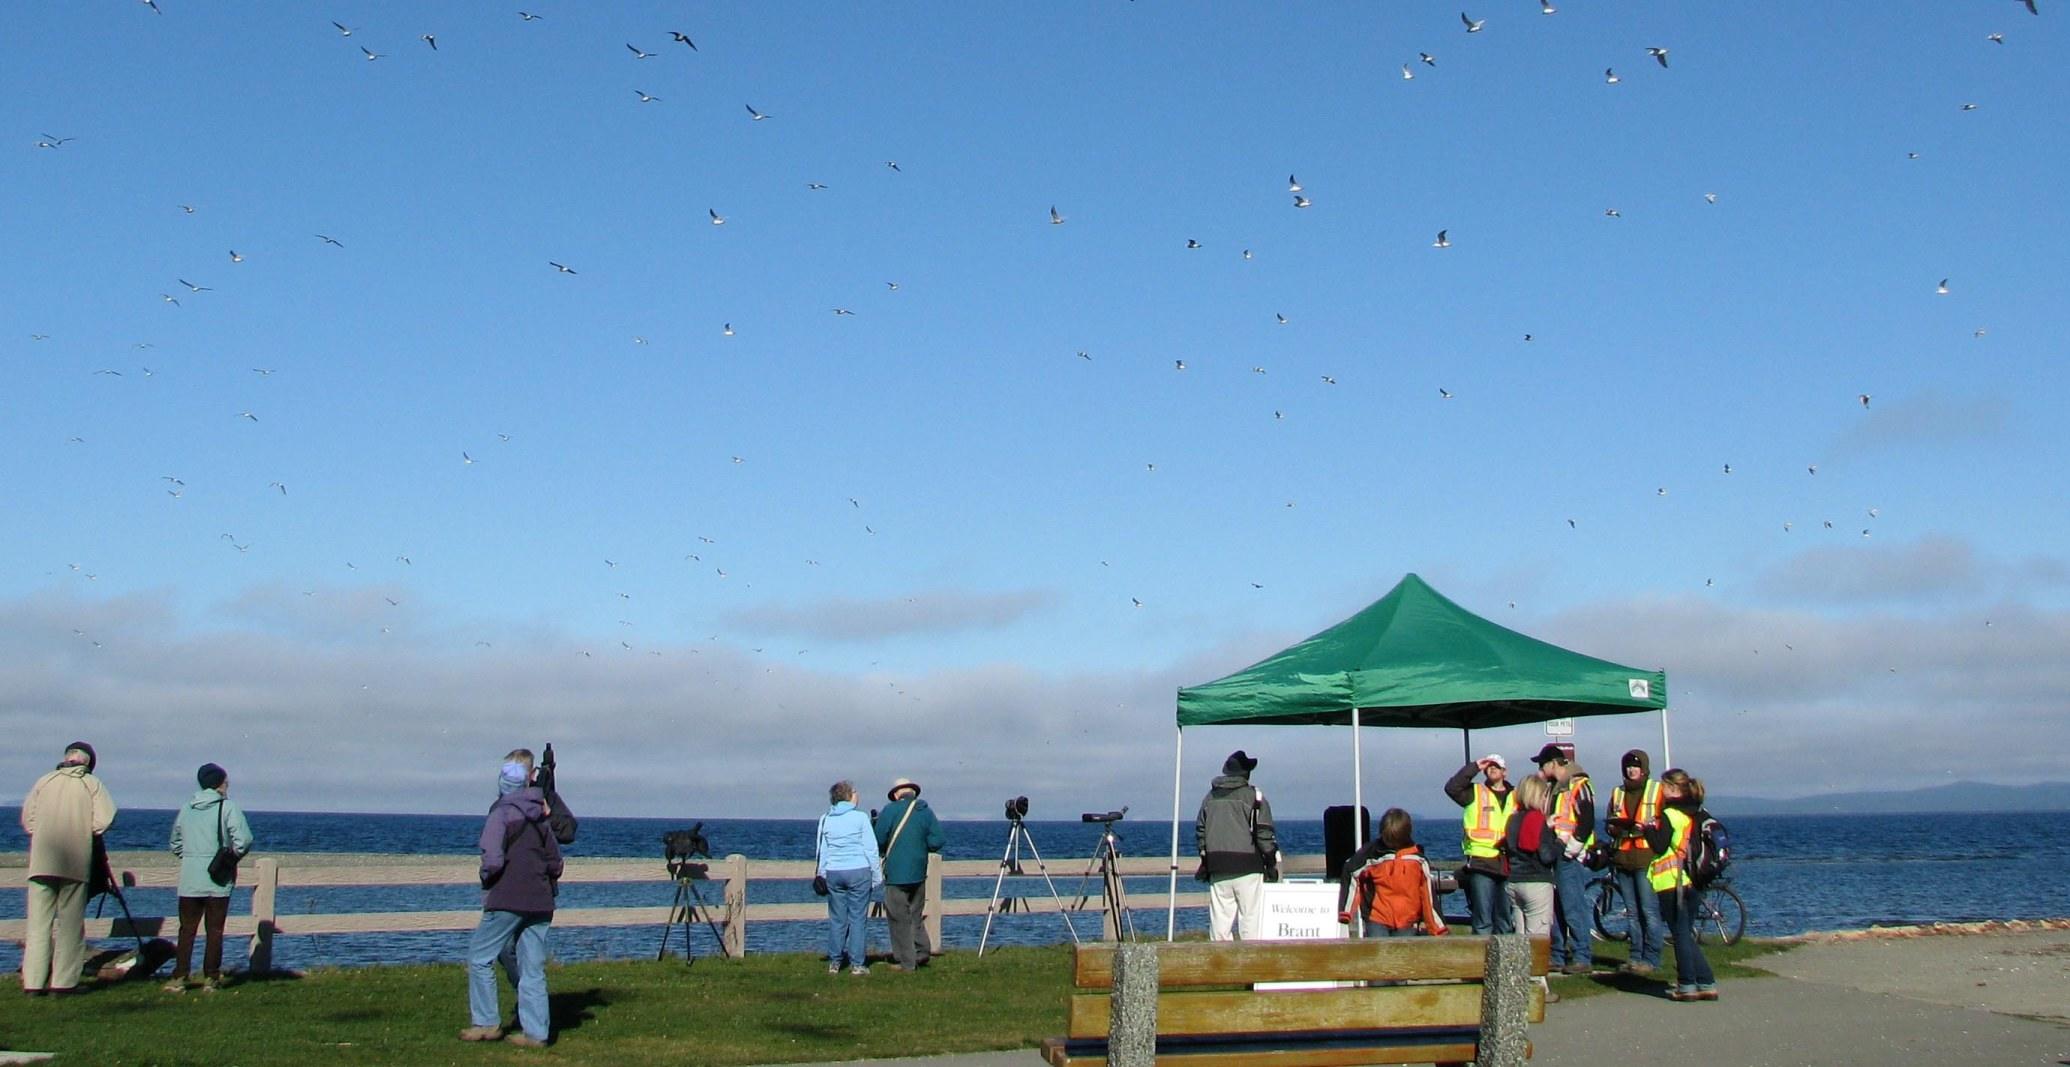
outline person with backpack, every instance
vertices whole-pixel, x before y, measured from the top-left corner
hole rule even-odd
[[[1648,875],[1661,912],[1672,930],[1678,982],[1667,996],[1677,1002],[1719,1000],[1714,972],[1703,952],[1695,928],[1698,889],[1690,876],[1690,858],[1697,826],[1709,818],[1702,808],[1705,791],[1702,782],[1678,768],[1664,773],[1662,780],[1663,814],[1671,835],[1668,847],[1650,866]]]
[[[1586,975],[1593,971],[1592,906],[1587,887],[1592,875],[1584,860],[1596,841],[1596,806],[1591,777],[1578,763],[1572,744],[1548,743],[1535,757],[1541,775],[1554,785],[1553,807],[1547,821],[1563,847],[1554,865],[1555,907],[1550,950],[1551,968],[1572,975]]]
[[[1196,848],[1201,858],[1195,877],[1209,886],[1209,939],[1255,941],[1262,936],[1262,885],[1279,879],[1279,851],[1271,807],[1250,777],[1259,761],[1239,749],[1228,757],[1200,806],[1196,821]]]
[[[178,935],[174,969],[163,991],[183,994],[189,987],[191,961],[197,927],[205,928],[202,991],[212,993],[221,988],[224,935],[230,899],[237,879],[235,863],[221,871],[223,852],[240,860],[252,850],[253,838],[245,813],[230,799],[228,773],[216,763],[206,763],[197,772],[198,790],[175,817],[169,844],[170,851],[180,860],[178,886]]]
[[[1661,813],[1661,783],[1650,779],[1650,759],[1645,751],[1633,748],[1621,758],[1622,783],[1609,794],[1603,834],[1610,849],[1610,862],[1615,886],[1631,904],[1633,917],[1629,961],[1619,968],[1620,973],[1648,976],[1659,966],[1667,936],[1656,898],[1648,880],[1648,869],[1668,846],[1667,825]]]
[[[1502,853],[1503,838],[1513,807],[1513,786],[1507,780],[1507,762],[1497,753],[1461,767],[1445,784],[1445,794],[1463,809],[1463,865],[1459,879],[1467,894],[1471,927],[1475,934],[1514,933],[1504,887],[1508,869]],[[1483,776],[1482,783],[1472,780],[1477,772]]]
[[[1389,808],[1381,817],[1379,838],[1345,863],[1340,889],[1339,923],[1349,925],[1360,915],[1364,916],[1364,937],[1440,936],[1450,932],[1436,908],[1430,865],[1414,840],[1413,818],[1401,808]]]
[[[533,785],[533,755],[528,749],[514,750],[499,769],[497,799],[490,808],[479,838],[483,912],[469,948],[467,962],[471,1026],[460,1032],[460,1039],[473,1042],[503,1040],[519,1047],[543,1048],[552,1037],[545,969],[548,939],[563,860],[552,826],[550,806],[542,790]],[[518,1030],[507,1035],[501,1025],[496,964],[514,946]]]

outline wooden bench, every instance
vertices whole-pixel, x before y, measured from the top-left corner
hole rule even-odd
[[[1398,1063],[1461,1063],[1479,1058],[1485,1006],[1494,1004],[1493,988],[1486,981],[1491,939],[1477,935],[1430,938],[1256,942],[1192,942],[1155,945],[1155,1063],[1177,1067],[1282,1067]],[[1066,1036],[1045,1041],[1042,1054],[1055,1067],[1087,1067],[1108,1062],[1110,1032],[1117,1022],[1115,944],[1081,944],[1076,951]],[[1508,997],[1525,1002],[1523,1021],[1542,1022],[1545,998],[1540,985],[1512,972]],[[1253,990],[1251,982],[1332,982],[1401,984]],[[1547,974],[1549,943],[1542,939],[1528,942],[1529,974]],[[1518,1022],[1512,1044],[1530,1055]],[[1514,959],[1523,957],[1522,944],[1508,942]],[[1123,1034],[1113,1032],[1115,1049],[1125,1048]]]

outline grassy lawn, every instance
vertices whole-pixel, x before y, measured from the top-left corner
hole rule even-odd
[[[458,1042],[456,1035],[467,1023],[465,976],[457,965],[316,970],[304,977],[236,983],[215,994],[165,994],[156,982],[115,985],[67,999],[0,997],[0,1048],[60,1053],[59,1064],[243,1065],[500,1064],[539,1058],[565,1064],[656,1064],[741,1065],[1030,1048],[1062,1032],[1071,961],[1070,946],[948,953],[914,975],[878,965],[868,977],[829,976],[817,956],[766,953],[739,960],[589,962],[552,967],[548,973],[556,1044],[543,1052]],[[1674,970],[1671,949],[1661,972],[1646,979],[1610,974],[1552,979],[1565,1000],[1614,993],[1662,996]],[[1731,948],[1706,949],[1721,981],[1765,976],[1740,962],[1789,947],[1751,939]],[[1596,963],[1605,972],[1625,960],[1625,945],[1597,944]]]
[[[773,953],[736,960],[577,963],[549,968],[548,981],[557,1042],[545,1052],[456,1040],[467,1021],[465,973],[457,965],[315,970],[303,978],[236,983],[215,994],[164,994],[155,983],[111,986],[70,998],[25,998],[11,988],[0,1002],[0,1048],[60,1053],[58,1064],[244,1065],[277,1064],[498,1064],[537,1058],[568,1064],[758,1064],[1032,1047],[1063,1029],[1070,946],[948,953],[912,975],[877,965],[870,976],[829,976],[817,956]],[[514,1009],[507,987],[503,997],[507,1020]]]
[[[1565,1000],[1580,999],[1612,992],[1638,993],[1664,997],[1675,981],[1676,971],[1672,941],[1663,949],[1661,966],[1652,976],[1640,977],[1608,973],[1629,959],[1629,946],[1622,943],[1595,943],[1593,955],[1597,973],[1591,976],[1553,976],[1550,987]],[[1740,979],[1772,977],[1769,972],[1745,965],[1743,961],[1793,948],[1795,944],[1748,938],[1731,947],[1712,944],[1705,946],[1705,955],[1720,983]]]

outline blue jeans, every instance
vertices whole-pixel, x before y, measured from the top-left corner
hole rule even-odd
[[[544,973],[551,916],[522,914],[504,911],[485,911],[473,936],[468,953],[469,1007],[473,1027],[500,1027],[499,992],[495,971],[500,958],[514,949],[515,969],[511,976],[515,985],[519,1022],[526,1036],[545,1042],[551,1036],[547,986]]]
[[[867,920],[874,875],[869,867],[849,870],[827,871],[829,921],[827,957],[831,965],[866,966]]]
[[[1592,905],[1586,888],[1592,873],[1579,861],[1563,858],[1555,866],[1556,888],[1556,909],[1551,948],[1551,963],[1556,967],[1566,963],[1592,965]]]
[[[1631,906],[1632,912],[1630,961],[1635,964],[1645,964],[1657,967],[1661,961],[1666,939],[1666,928],[1662,921],[1658,894],[1653,891],[1646,870],[1632,871],[1612,869],[1617,885]]]
[[[1695,889],[1685,887],[1681,900],[1673,890],[1658,893],[1658,907],[1673,930],[1678,989],[1689,991],[1714,987],[1716,983],[1712,969],[1699,944],[1695,929],[1695,918],[1698,911]]]
[[[1500,933],[1505,934],[1514,932],[1505,891],[1506,879],[1467,867],[1461,875],[1468,898],[1471,929],[1476,934]]]

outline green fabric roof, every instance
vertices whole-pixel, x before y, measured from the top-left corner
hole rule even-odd
[[[1177,720],[1180,727],[1215,724],[1348,724],[1356,707],[1361,725],[1481,729],[1567,717],[1658,710],[1668,705],[1665,671],[1637,669],[1576,653],[1496,625],[1459,607],[1410,573],[1387,595],[1346,620],[1233,675],[1178,691]]]

